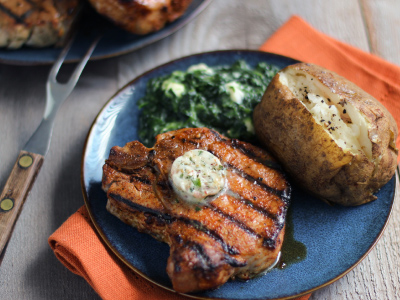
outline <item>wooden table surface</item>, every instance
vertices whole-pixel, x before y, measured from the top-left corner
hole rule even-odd
[[[55,257],[47,243],[47,238],[72,214],[83,204],[80,183],[80,167],[82,151],[86,135],[97,113],[108,99],[118,89],[141,73],[167,61],[194,53],[211,50],[239,48],[244,49],[256,49],[294,14],[298,14],[317,29],[337,39],[379,56],[400,66],[400,0],[345,0],[329,1],[307,0],[298,1],[288,0],[214,0],[208,8],[192,22],[171,36],[135,52],[109,59],[89,62],[77,86],[69,98],[62,106],[56,120],[51,147],[41,171],[20,215],[0,268],[0,299],[100,299],[82,278],[69,272]],[[19,152],[40,121],[44,110],[45,87],[49,66],[22,67],[0,64],[0,186],[3,187]],[[315,292],[310,299],[400,299],[400,202],[396,199],[392,216],[384,233],[377,245],[358,266],[341,279]]]

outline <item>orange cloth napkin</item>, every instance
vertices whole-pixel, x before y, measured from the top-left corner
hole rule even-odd
[[[377,57],[333,39],[315,30],[300,18],[295,15],[269,39],[260,49],[292,57],[302,61],[318,64],[336,72],[354,82],[378,99],[388,108],[399,123],[400,115],[400,67],[391,64]],[[82,207],[74,214],[55,232],[49,238],[49,243],[58,259],[72,272],[83,277],[103,299],[117,300],[122,299],[177,300],[189,298],[167,291],[150,283],[141,277],[137,275],[121,262],[102,242],[95,230],[89,218],[86,208]],[[310,294],[296,299],[301,300],[309,299]]]
[[[188,300],[189,298],[163,289],[151,283],[132,271],[111,252],[101,240],[96,231],[89,217],[86,207],[84,205],[75,213],[58,229],[49,237],[49,243],[56,256],[69,270],[85,279],[100,296],[104,300],[124,300],[128,299],[133,300]],[[307,300],[310,296],[308,295],[294,299],[297,300]]]
[[[83,206],[74,214],[56,231],[49,237],[49,243],[57,258],[72,272],[83,277],[101,297],[102,299],[117,300],[140,300],[144,299],[153,300],[187,300],[188,298],[168,291],[156,286],[134,273],[109,250],[97,234],[85,206]]]

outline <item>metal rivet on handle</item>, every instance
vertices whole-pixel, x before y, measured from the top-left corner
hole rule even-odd
[[[25,169],[31,166],[33,162],[33,158],[29,155],[22,155],[19,160],[18,163],[18,164],[20,167]]]
[[[8,198],[3,198],[5,199],[1,200],[0,205],[0,209],[3,211],[8,211],[12,209],[14,205],[14,201],[12,199]]]

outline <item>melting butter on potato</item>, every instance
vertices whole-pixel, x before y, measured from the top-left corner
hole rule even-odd
[[[278,158],[292,178],[302,187],[323,200],[348,206],[359,205],[376,199],[375,192],[391,179],[395,172],[398,152],[395,143],[398,132],[396,122],[384,106],[373,97],[351,82],[335,73],[313,64],[300,63],[284,68],[274,77],[254,111],[253,118],[256,133],[261,142]]]

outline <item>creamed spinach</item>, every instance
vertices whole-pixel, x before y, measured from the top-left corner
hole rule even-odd
[[[273,77],[278,71],[276,67],[263,62],[252,68],[245,62],[240,60],[229,66],[210,67],[204,64],[193,65],[185,71],[175,71],[168,75],[152,79],[148,82],[146,95],[139,101],[138,105],[141,110],[139,121],[139,138],[146,146],[153,146],[154,138],[157,134],[182,128],[197,127],[206,127],[213,129],[230,138],[235,138],[254,143],[255,137],[252,116],[253,109],[260,100],[266,88]]]

